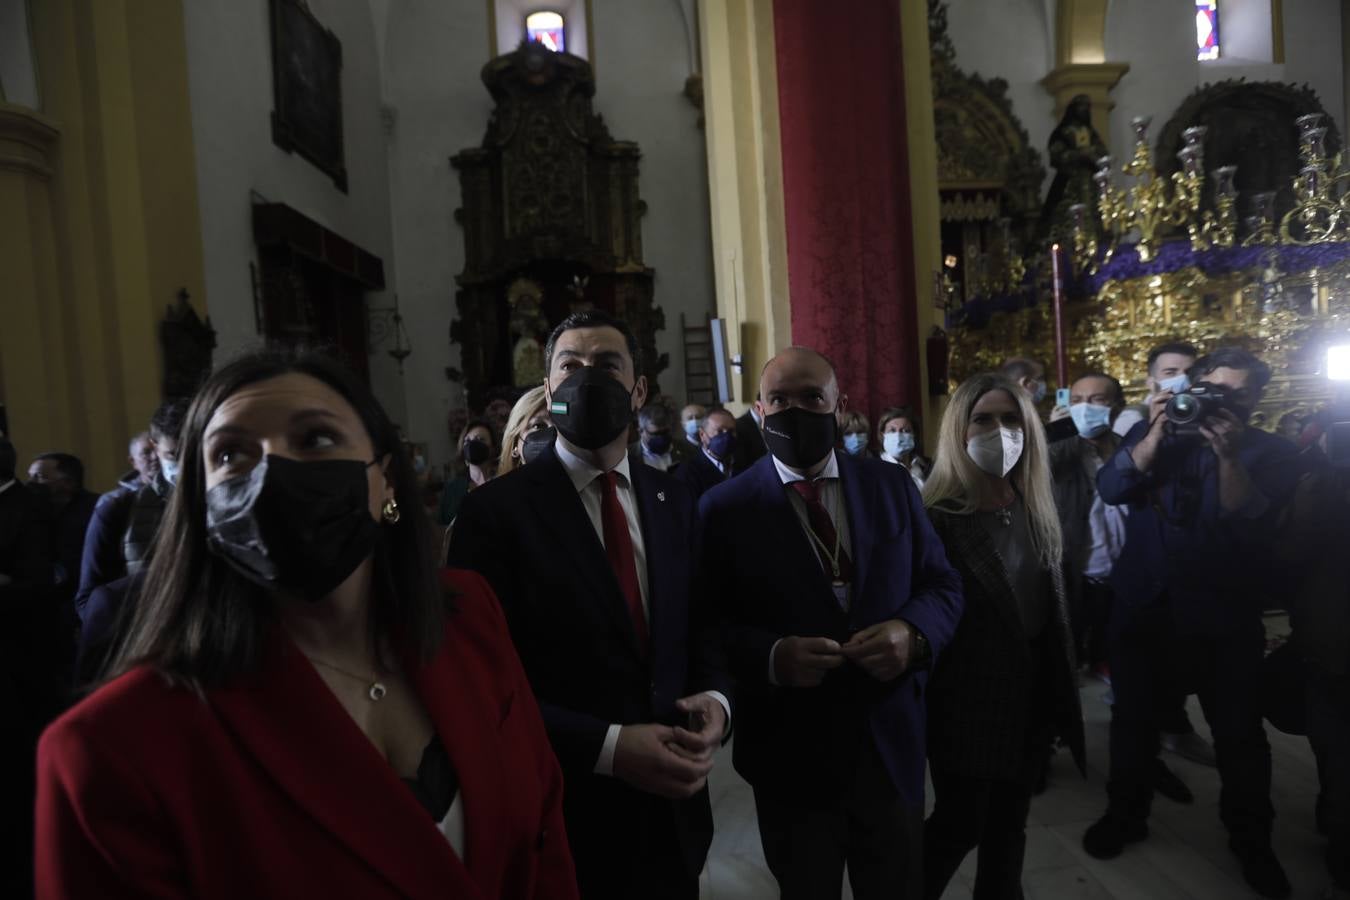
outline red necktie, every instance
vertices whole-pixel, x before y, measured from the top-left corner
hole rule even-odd
[[[809,526],[816,539],[812,543],[827,575],[839,582],[850,583],[853,575],[853,565],[845,547],[838,540],[836,529],[820,498],[818,484],[803,480],[790,482],[791,487],[799,494],[805,503],[807,509]],[[830,554],[834,552],[838,542],[838,575],[834,576],[834,565],[830,559]]]
[[[627,518],[617,494],[617,472],[609,471],[602,476],[601,520],[606,555],[624,596],[639,645],[646,652],[649,640],[648,626],[643,606],[633,546]]]

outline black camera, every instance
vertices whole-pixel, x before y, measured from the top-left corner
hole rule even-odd
[[[1217,385],[1201,382],[1193,385],[1186,391],[1169,398],[1165,408],[1165,414],[1173,434],[1180,436],[1199,436],[1199,428],[1207,418],[1214,416],[1222,409],[1230,408],[1232,393],[1229,389]]]

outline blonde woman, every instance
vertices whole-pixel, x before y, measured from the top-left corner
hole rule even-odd
[[[994,373],[973,376],[958,388],[942,422],[936,462],[924,489],[925,504],[952,564],[962,576],[967,606],[952,642],[938,660],[929,685],[929,759],[936,803],[924,833],[925,898],[939,898],[968,851],[979,848],[975,897],[1019,897],[1027,817],[1035,777],[1054,734],[1066,741],[1081,772],[1084,768],[1084,738],[1074,672],[1071,634],[1060,566],[1062,539],[1051,488],[1046,443],[1029,396],[1010,380]]]
[[[543,446],[547,445],[546,434],[551,427],[546,407],[545,390],[542,384],[524,393],[515,403],[507,420],[497,472],[499,477],[527,463],[532,457],[529,446],[537,443]],[[529,439],[533,434],[538,436],[533,440]]]

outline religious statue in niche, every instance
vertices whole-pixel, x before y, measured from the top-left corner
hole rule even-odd
[[[539,282],[526,278],[517,278],[507,289],[509,316],[508,326],[514,341],[511,358],[513,383],[518,387],[538,385],[544,381],[547,375],[543,344],[549,328],[543,309],[544,291]]]
[[[1091,101],[1087,95],[1079,94],[1072,99],[1060,123],[1052,133],[1048,146],[1049,160],[1056,173],[1043,206],[1038,232],[1043,239],[1072,242],[1074,225],[1069,208],[1077,203],[1087,206],[1086,224],[1096,232],[1100,229],[1096,186],[1092,180],[1101,158],[1107,156],[1109,151],[1091,123]]]

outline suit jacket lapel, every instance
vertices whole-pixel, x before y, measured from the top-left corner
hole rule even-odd
[[[449,754],[460,784],[466,825],[465,862],[471,872],[480,875],[481,884],[501,883],[511,848],[506,842],[475,839],[475,826],[486,830],[487,823],[498,822],[501,810],[510,807],[508,780],[512,775],[503,769],[498,748],[498,730],[516,697],[508,697],[504,708],[485,708],[484,698],[497,697],[497,686],[486,684],[476,685],[468,681],[480,673],[467,674],[452,663],[453,645],[459,634],[452,628],[447,630],[446,644],[429,664],[423,667],[409,666],[415,684]],[[463,738],[467,735],[475,735],[471,741]]]
[[[283,792],[399,891],[409,897],[482,896],[441,832],[387,762],[354,723],[288,637],[278,629],[272,634],[259,669],[233,686],[209,691],[208,701],[243,748],[255,758]],[[463,742],[446,741],[447,747]]]
[[[814,593],[837,609],[830,581],[826,576],[815,548],[803,529],[800,518],[787,495],[787,490],[778,474],[771,455],[766,454],[739,478],[755,478],[765,507],[770,513],[765,518],[766,529],[770,530],[771,545],[782,549],[784,561],[798,569],[798,577],[802,582],[815,585]]]
[[[841,485],[849,526],[849,533],[854,571],[852,589],[853,603],[850,609],[851,618],[860,605],[858,601],[864,596],[863,592],[875,538],[867,505],[868,497],[861,482],[862,466],[836,452],[838,460]]]
[[[645,549],[646,574],[648,603],[648,632],[653,643],[657,640],[659,624],[665,603],[664,599],[661,555],[660,551],[666,539],[666,525],[664,492],[658,490],[648,477],[643,466],[630,467],[634,502]]]
[[[585,593],[592,597],[623,635],[634,653],[639,653],[631,619],[617,579],[612,570],[602,542],[588,516],[578,494],[555,452],[551,450],[545,457],[522,469],[533,479],[536,489],[529,494],[548,534],[558,540],[560,557],[565,558],[590,588]]]

